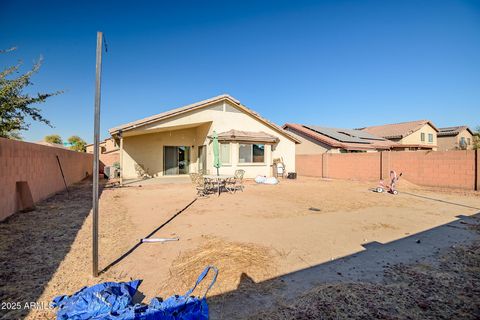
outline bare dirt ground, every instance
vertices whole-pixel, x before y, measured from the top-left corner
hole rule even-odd
[[[138,278],[144,280],[140,288],[145,302],[156,295],[164,297],[177,293],[182,294],[192,286],[198,274],[210,263],[221,269],[218,281],[209,293],[212,318],[242,318],[269,309],[273,319],[279,304],[293,306],[300,296],[322,284],[360,282],[376,286],[390,279],[384,273],[385,267],[402,264],[433,263],[453,245],[473,243],[477,237],[467,226],[474,223],[466,218],[480,212],[480,197],[478,193],[421,188],[402,180],[399,195],[379,194],[369,191],[376,184],[356,182],[301,178],[295,181],[286,180],[275,186],[259,185],[248,182],[245,191],[195,200],[194,188],[187,184],[146,185],[141,187],[104,188],[100,200],[100,267],[104,270],[98,279],[91,277],[91,184],[87,181],[74,187],[69,196],[61,194],[39,204],[35,211],[15,215],[0,225],[1,290],[0,301],[23,302],[22,307],[4,314],[4,318],[50,319],[55,313],[40,305],[30,309],[23,307],[24,302],[48,303],[56,295],[75,292],[84,286],[106,281],[120,281]],[[139,244],[139,239],[151,235],[155,237],[180,237],[179,242]],[[298,314],[288,314],[284,319],[295,318]]]
[[[338,283],[319,285],[290,304],[280,303],[271,308],[260,312],[248,319],[270,319],[274,320],[287,319],[334,319],[343,318],[368,319],[480,319],[480,244],[478,240],[471,244],[452,248],[445,253],[439,256],[435,263],[416,263],[408,265],[400,264],[388,267],[385,271],[385,279],[381,283],[361,282]],[[479,231],[478,224],[474,227]]]

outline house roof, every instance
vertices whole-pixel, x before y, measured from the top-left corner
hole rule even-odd
[[[258,142],[275,143],[279,141],[278,137],[264,132],[262,131],[258,132],[254,132],[235,130],[233,129],[226,132],[218,133],[218,141],[239,141]]]
[[[456,126],[452,127],[446,127],[437,129],[440,131],[437,134],[437,136],[455,136],[457,135],[464,130],[465,130],[469,131],[473,136],[473,133],[469,127],[467,126]]]
[[[432,122],[428,120],[416,120],[418,121],[413,121],[398,123],[381,125],[377,126],[372,126],[363,128],[359,128],[359,130],[365,131],[374,135],[388,139],[401,139],[409,135],[418,130],[425,125],[428,124],[438,132],[438,129],[434,126]]]
[[[107,141],[113,138],[107,138],[101,141],[99,141],[99,145],[106,144]],[[93,143],[85,145],[88,147],[88,146],[92,146],[95,144]]]
[[[333,147],[348,150],[388,150],[397,144],[393,142],[359,130],[345,129],[331,128],[315,126],[310,126],[298,124],[287,123],[282,127],[285,129],[308,136],[310,138]]]
[[[223,94],[215,97],[167,111],[148,117],[128,123],[109,129],[109,133],[113,136],[125,131],[131,130],[148,124],[162,120],[178,115],[195,110],[206,107],[221,101],[227,101],[241,110],[257,119],[278,132],[284,136],[297,143],[301,142],[291,135],[287,133],[279,126],[264,118],[254,111],[241,104],[240,101],[227,94]]]
[[[44,141],[39,141],[37,142],[33,142],[33,143],[47,146],[60,148],[63,149],[69,149],[69,148],[62,144],[53,143]]]
[[[319,133],[330,137],[341,142],[362,143],[366,144],[371,143],[367,140],[377,140],[381,141],[386,139],[375,136],[367,132],[361,131],[362,130],[347,129],[331,128],[312,125],[302,125],[306,128],[315,131]]]

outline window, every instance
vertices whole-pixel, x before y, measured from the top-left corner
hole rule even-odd
[[[467,145],[471,145],[471,139],[469,138],[467,138]]]
[[[262,144],[240,144],[239,147],[239,163],[263,163],[265,159],[265,154],[264,145]]]
[[[256,163],[263,163],[264,161],[264,153],[265,155],[264,149],[264,145],[257,144],[253,144],[252,146],[253,152],[253,162]]]
[[[429,143],[433,143],[433,134],[429,133],[428,136],[428,141]]]
[[[422,132],[421,135],[421,141],[424,142],[425,142],[425,133]]]
[[[219,149],[220,162],[223,164],[230,164],[230,143],[220,143],[220,151]]]
[[[253,154],[252,151],[252,145],[248,144],[240,144],[239,147],[239,163],[249,163],[253,162],[252,159]]]

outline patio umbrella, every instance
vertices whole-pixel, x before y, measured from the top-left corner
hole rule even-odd
[[[214,131],[212,140],[213,148],[214,161],[213,165],[216,169],[217,167],[217,177],[219,174],[219,169],[221,165],[220,161],[219,152],[219,147],[218,136],[216,132],[217,131]]]

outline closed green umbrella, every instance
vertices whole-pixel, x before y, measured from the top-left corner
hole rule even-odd
[[[217,167],[217,175],[219,175],[219,169],[221,165],[219,154],[219,149],[220,149],[218,140],[218,136],[216,132],[217,131],[214,131],[212,140],[213,148],[214,161],[213,165],[216,169]]]

